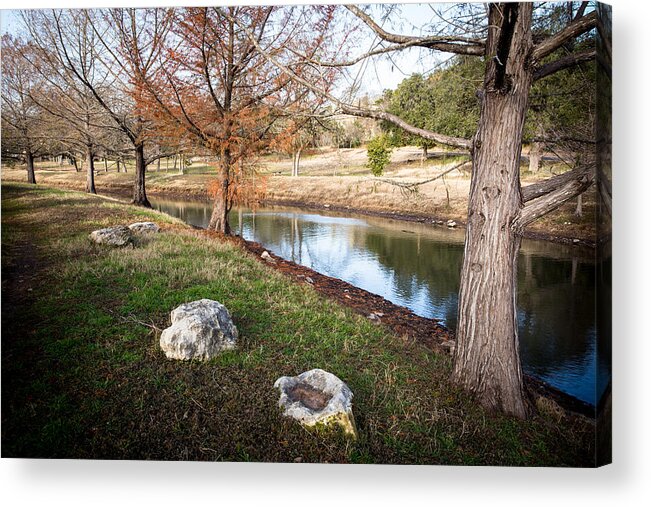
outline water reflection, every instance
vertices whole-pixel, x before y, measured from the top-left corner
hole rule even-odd
[[[248,240],[257,241],[277,255],[382,296],[396,304],[410,308],[419,315],[439,320],[451,329],[456,327],[457,297],[464,242],[463,232],[432,227],[428,225],[368,217],[353,218],[332,212],[326,214],[279,208],[254,211],[238,209],[231,214],[232,229]],[[607,362],[598,360],[596,350],[595,305],[595,263],[593,255],[576,247],[524,240],[520,251],[518,283],[518,315],[522,362],[525,371],[582,400],[593,404],[605,386],[595,386],[598,377],[607,379],[611,376]],[[210,217],[210,209],[206,203],[159,201],[154,206],[191,224],[206,227]],[[607,357],[607,351],[600,350],[599,357]]]

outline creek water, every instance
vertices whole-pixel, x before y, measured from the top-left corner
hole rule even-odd
[[[453,331],[456,326],[457,297],[465,233],[427,224],[337,213],[308,211],[292,208],[273,207],[254,210],[238,209],[230,213],[232,231],[247,240],[259,242],[274,254],[379,295],[396,304],[407,307],[420,316],[437,319]],[[524,371],[568,394],[593,405],[598,401],[610,378],[610,345],[597,343],[595,315],[595,257],[593,251],[579,247],[540,241],[523,240],[519,256],[517,301],[521,357]],[[170,200],[154,198],[150,201],[155,208],[196,226],[207,227],[212,207],[206,202]]]

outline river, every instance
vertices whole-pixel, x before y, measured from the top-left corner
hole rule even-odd
[[[456,326],[457,299],[464,238],[463,231],[410,222],[381,218],[347,215],[330,211],[318,212],[291,208],[271,207],[254,211],[243,209],[233,210],[230,218],[233,231],[247,240],[259,242],[274,254],[379,295],[396,304],[407,307],[420,316],[437,319],[453,331]],[[595,259],[593,250],[543,241],[523,240],[519,256],[518,279],[518,316],[521,358],[524,371],[585,402],[594,405],[603,392],[610,378],[610,343],[598,344],[595,320]],[[154,208],[179,218],[192,225],[206,227],[209,221],[211,208],[209,203],[155,198],[150,200]]]

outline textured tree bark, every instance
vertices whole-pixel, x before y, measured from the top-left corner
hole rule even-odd
[[[94,170],[95,172],[94,164],[94,160],[92,148],[91,146],[87,146],[86,152],[87,164],[86,187],[86,192],[89,193],[96,194],[94,179]]]
[[[540,143],[534,141],[531,146],[529,154],[529,172],[534,174],[538,172],[540,166],[541,154],[541,148]]]
[[[531,28],[532,4],[523,3],[490,4],[489,32],[487,42],[487,63],[479,127],[473,141],[473,167],[469,201],[467,227],[459,295],[457,339],[452,379],[474,395],[485,408],[525,419],[528,412],[523,386],[519,350],[516,310],[517,258],[521,238],[511,226],[518,217],[522,203],[519,175],[522,134],[532,76],[527,64],[532,45]]]
[[[222,152],[220,164],[220,169],[219,180],[220,184],[214,199],[212,213],[208,228],[210,230],[220,232],[226,235],[230,235],[231,231],[228,219],[229,205],[229,192],[231,157],[230,150],[226,147]]]
[[[26,159],[27,175],[28,183],[32,184],[36,184],[34,165],[34,158],[32,152],[28,150],[26,154]]]
[[[145,173],[146,169],[144,157],[144,144],[137,144],[135,147],[135,175],[134,190],[132,204],[150,208],[152,207],[146,196],[145,181]]]

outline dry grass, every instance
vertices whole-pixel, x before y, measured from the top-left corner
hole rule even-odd
[[[366,166],[366,152],[365,148],[345,149],[322,149],[302,158],[300,177],[291,177],[291,160],[288,156],[270,155],[259,158],[258,170],[267,177],[265,200],[276,203],[328,206],[374,212],[386,212],[398,215],[414,215],[439,220],[451,219],[463,223],[466,218],[470,179],[467,165],[432,182],[417,187],[416,191],[407,191],[384,180],[389,180],[400,184],[411,183],[427,180],[461,162],[465,158],[454,152],[431,154],[429,159],[424,160],[420,148],[404,147],[393,150],[390,164],[382,178],[374,178]],[[590,190],[584,196],[583,217],[574,216],[576,200],[571,201],[560,209],[535,222],[529,229],[542,234],[595,241],[595,191]],[[184,175],[172,170],[166,172],[164,162],[160,173],[151,166],[147,177],[147,188],[150,193],[170,194],[206,198],[207,183],[215,176],[215,166],[195,161]],[[85,172],[75,172],[73,167],[61,167],[52,163],[44,163],[37,166],[37,181],[45,185],[81,190],[85,189]],[[128,173],[104,172],[102,164],[97,164],[96,189],[100,192],[130,192],[133,184],[133,167]],[[523,171],[521,179],[524,186],[548,177],[563,168],[545,163],[536,176]],[[26,181],[25,168],[2,167],[2,179],[9,181]]]

